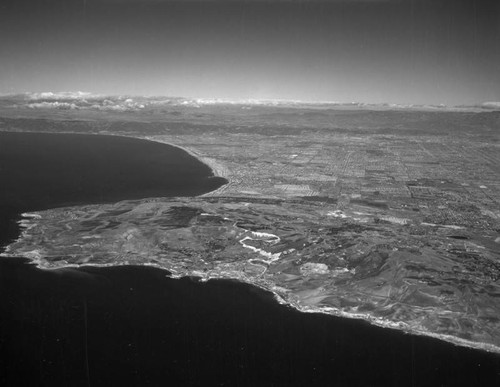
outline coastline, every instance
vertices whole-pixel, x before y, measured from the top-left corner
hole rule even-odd
[[[233,271],[211,272],[203,273],[198,270],[183,268],[170,267],[154,262],[131,263],[127,260],[121,261],[102,263],[88,262],[79,264],[63,262],[64,261],[51,262],[45,259],[43,255],[36,249],[26,253],[15,253],[8,244],[4,252],[0,253],[0,257],[21,257],[27,259],[39,269],[53,271],[69,269],[77,269],[85,267],[115,267],[122,266],[153,267],[165,271],[170,278],[177,279],[192,277],[204,282],[216,280],[230,280],[256,287],[264,291],[272,293],[273,297],[277,303],[294,309],[302,313],[322,314],[333,317],[361,320],[378,327],[395,330],[407,334],[432,338],[458,346],[500,355],[500,346],[490,343],[469,340],[456,336],[432,332],[422,329],[415,325],[409,324],[402,321],[397,322],[362,313],[350,313],[334,307],[313,307],[300,304],[294,294],[281,291],[273,282],[253,280],[242,272]],[[41,217],[40,210],[21,214],[23,218],[18,222],[22,231],[18,241],[29,237],[29,230],[34,227]]]
[[[277,303],[288,307],[302,313],[325,315],[331,317],[365,321],[368,324],[381,328],[393,330],[403,333],[423,337],[428,337],[460,347],[491,353],[496,355],[500,355],[500,347],[493,344],[472,341],[454,336],[435,333],[415,328],[403,322],[394,322],[368,315],[345,312],[339,309],[330,307],[322,307],[316,308],[300,305],[274,289],[262,283],[250,281],[248,278],[235,276],[217,275],[200,275],[200,273],[181,273],[172,268],[168,268],[153,262],[148,262],[137,264],[132,264],[128,262],[102,263],[85,263],[79,264],[67,263],[63,265],[57,264],[54,265],[43,260],[41,256],[40,257],[11,254],[8,252],[3,252],[0,257],[13,257],[18,256],[30,260],[33,265],[41,270],[54,271],[71,269],[72,270],[87,267],[103,268],[128,266],[133,267],[152,267],[166,272],[168,277],[174,279],[188,278],[192,277],[197,279],[201,282],[224,280],[236,281],[236,282],[253,286],[259,289],[272,294],[274,299]]]
[[[183,146],[170,142],[164,141],[155,137],[149,136],[142,137],[132,136],[124,136],[127,137],[148,140],[154,142],[160,143],[178,148],[186,152],[197,159],[201,162],[207,166],[212,170],[215,177],[220,177],[225,178],[229,180],[230,176],[229,170],[218,162],[211,158],[203,156],[194,149]]]
[[[228,182],[217,189],[198,196],[202,197],[209,196],[215,196],[223,192],[232,182],[230,170],[215,159],[203,156],[194,149],[183,146],[167,141],[161,139],[154,136],[137,136],[120,133],[107,133],[103,134],[93,133],[81,133],[69,131],[60,131],[56,132],[46,131],[32,131],[29,130],[20,132],[25,133],[29,133],[66,134],[78,135],[107,136],[111,136],[142,140],[150,141],[174,147],[183,151],[195,158],[211,170],[214,177],[220,177],[226,179]],[[0,128],[0,132],[11,132],[11,130],[4,130]]]
[[[230,170],[219,162],[212,158],[207,157],[202,155],[194,149],[163,140],[153,136],[146,136],[142,137],[132,136],[128,136],[126,137],[141,139],[159,143],[175,147],[184,151],[211,169],[214,177],[220,177],[226,179],[228,182],[217,189],[213,191],[208,192],[198,196],[202,197],[211,196],[215,196],[223,192],[232,182]]]

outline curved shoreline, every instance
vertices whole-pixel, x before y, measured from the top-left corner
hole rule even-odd
[[[374,326],[394,330],[406,334],[436,339],[459,347],[468,348],[500,355],[500,346],[485,342],[468,340],[457,336],[442,334],[421,329],[415,326],[402,321],[395,322],[368,314],[347,312],[335,307],[314,307],[302,305],[273,283],[254,280],[241,272],[225,272],[211,271],[203,273],[199,270],[187,268],[180,269],[152,262],[132,263],[125,261],[121,261],[102,263],[83,263],[77,264],[73,263],[49,262],[35,250],[27,254],[13,252],[7,247],[0,257],[21,257],[29,260],[31,264],[42,270],[55,271],[69,269],[77,269],[85,267],[113,267],[124,266],[153,267],[165,271],[170,278],[177,279],[193,277],[203,282],[214,280],[231,280],[250,285],[271,293],[276,302],[296,310],[302,313],[321,314],[326,316],[351,319],[364,321]],[[21,214],[25,218],[19,222],[23,230],[19,239],[29,235],[29,231],[40,217],[39,211]]]
[[[222,280],[230,280],[257,287],[261,290],[271,293],[277,303],[291,308],[301,313],[318,314],[336,318],[344,318],[364,321],[371,325],[381,328],[393,330],[406,334],[435,339],[459,347],[482,351],[498,355],[500,355],[500,347],[488,343],[471,341],[450,335],[443,335],[427,331],[416,329],[403,322],[393,322],[367,315],[344,312],[336,308],[328,307],[311,308],[298,305],[291,300],[286,299],[275,290],[258,282],[249,281],[247,278],[241,277],[201,275],[198,273],[180,273],[156,263],[150,262],[139,264],[131,264],[127,262],[107,263],[86,263],[78,264],[68,263],[63,266],[54,266],[43,264],[42,258],[20,256],[27,260],[36,267],[41,270],[56,271],[70,269],[78,269],[86,267],[106,268],[124,266],[152,267],[166,272],[168,277],[174,279],[193,277],[202,282]],[[17,255],[12,255],[5,252],[0,255],[0,257],[14,257]]]
[[[213,196],[223,192],[231,183],[231,174],[227,168],[218,162],[211,158],[206,157],[199,154],[196,150],[170,142],[164,141],[153,136],[146,136],[142,137],[132,136],[123,136],[131,138],[141,139],[163,144],[178,148],[184,151],[201,162],[203,164],[210,168],[215,178],[216,177],[220,177],[226,179],[228,182],[215,190],[199,195],[200,197],[209,196]]]
[[[153,136],[137,136],[120,133],[108,133],[104,134],[92,133],[81,133],[69,131],[60,131],[56,132],[46,131],[26,131],[20,131],[20,133],[29,133],[38,134],[42,133],[53,134],[67,134],[76,135],[99,136],[107,136],[120,137],[132,139],[143,140],[157,143],[174,147],[179,149],[185,152],[206,166],[210,169],[214,177],[220,177],[226,179],[228,182],[215,190],[207,192],[198,196],[202,197],[207,196],[213,196],[224,191],[230,184],[231,180],[229,170],[218,162],[211,158],[205,157],[199,154],[196,150],[170,142],[159,139]],[[12,132],[9,130],[4,130],[0,129],[0,132]]]

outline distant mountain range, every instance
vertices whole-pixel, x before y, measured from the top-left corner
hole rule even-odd
[[[448,106],[442,105],[392,104],[388,103],[376,104],[357,102],[315,101],[285,100],[269,100],[247,99],[243,100],[191,98],[155,96],[115,96],[101,95],[78,91],[76,92],[52,92],[28,93],[0,96],[1,105],[5,107],[17,107],[37,109],[82,110],[115,111],[134,111],[147,110],[171,106],[181,106],[198,108],[205,106],[239,106],[243,109],[250,109],[254,107],[274,107],[320,109],[355,109],[378,110],[435,110],[439,111],[444,110],[458,111],[467,110],[500,110],[500,102],[486,102],[475,105]]]

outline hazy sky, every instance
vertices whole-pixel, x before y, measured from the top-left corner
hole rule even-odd
[[[291,99],[371,102],[468,104],[489,101],[500,101],[500,0],[364,0],[296,1],[208,0],[203,1],[141,0],[2,0],[0,7],[0,93],[79,90],[105,94],[136,94],[215,98]]]

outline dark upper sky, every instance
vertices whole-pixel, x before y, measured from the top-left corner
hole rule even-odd
[[[500,0],[366,0],[294,1],[208,0],[202,1],[140,0],[3,0],[0,6],[0,94],[30,91],[85,91],[108,94],[136,94],[215,98],[291,99],[371,102],[468,104],[489,101],[500,101]]]

